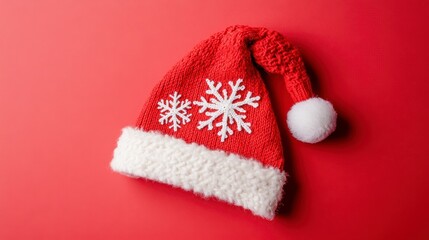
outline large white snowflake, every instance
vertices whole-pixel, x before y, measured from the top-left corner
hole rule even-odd
[[[201,113],[205,112],[205,115],[210,117],[204,121],[199,121],[197,128],[201,130],[205,127],[209,130],[213,130],[213,122],[220,117],[219,121],[214,125],[217,127],[221,127],[217,134],[221,138],[221,142],[224,142],[227,137],[233,134],[233,130],[228,126],[235,123],[238,131],[244,129],[247,133],[251,133],[250,123],[244,121],[247,116],[243,114],[247,111],[242,107],[245,105],[249,105],[255,108],[260,105],[256,102],[260,100],[260,96],[252,97],[252,92],[248,91],[246,95],[245,99],[241,100],[241,96],[237,93],[244,90],[245,86],[240,85],[243,80],[239,78],[234,84],[231,80],[228,83],[232,90],[230,96],[228,96],[227,90],[223,88],[221,96],[219,89],[223,86],[219,81],[214,87],[214,82],[209,79],[206,79],[209,89],[205,92],[208,94],[214,96],[214,98],[210,98],[209,102],[203,97],[201,97],[201,102],[195,101],[192,103],[201,107],[199,111]],[[205,111],[208,109],[214,111]]]
[[[180,126],[190,122],[190,116],[193,114],[187,114],[187,109],[191,109],[191,102],[187,99],[184,101],[179,101],[181,95],[174,91],[173,95],[169,95],[172,100],[167,100],[161,99],[158,103],[158,109],[160,109],[160,117],[159,121],[161,125],[171,123],[169,128],[173,128],[174,131],[177,131]]]

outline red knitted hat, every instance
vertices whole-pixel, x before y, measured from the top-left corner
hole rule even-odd
[[[175,186],[208,197],[213,197],[250,210],[256,215],[269,219],[273,218],[278,204],[282,196],[282,189],[286,179],[283,167],[284,160],[279,131],[272,109],[269,96],[257,66],[270,73],[280,74],[284,77],[287,89],[294,103],[287,116],[287,123],[294,137],[304,142],[314,143],[322,140],[335,130],[337,114],[330,103],[314,95],[298,51],[279,33],[268,29],[243,26],[232,26],[221,32],[215,34],[195,47],[191,52],[171,69],[153,90],[141,113],[135,126],[124,128],[118,142],[111,165],[113,170],[130,176],[146,178]]]

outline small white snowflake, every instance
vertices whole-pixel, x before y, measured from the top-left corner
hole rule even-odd
[[[246,115],[238,113],[244,113],[247,111],[242,107],[245,105],[249,105],[256,108],[260,105],[256,102],[260,100],[260,96],[251,97],[253,92],[248,91],[244,100],[240,100],[242,96],[237,94],[237,93],[244,90],[246,86],[240,86],[243,80],[242,79],[238,79],[235,84],[231,80],[228,83],[232,91],[229,97],[226,89],[222,90],[223,97],[219,91],[222,85],[219,81],[214,87],[214,82],[209,79],[205,79],[209,87],[206,93],[215,97],[210,99],[210,103],[203,97],[201,97],[201,102],[195,101],[192,103],[201,107],[199,111],[201,113],[205,112],[205,115],[211,117],[207,120],[203,121],[199,121],[198,129],[202,130],[205,126],[209,130],[213,130],[213,122],[219,117],[221,117],[220,121],[214,124],[216,125],[214,126],[222,128],[218,131],[217,135],[221,137],[221,142],[224,142],[227,137],[233,134],[233,130],[228,125],[236,124],[236,129],[240,132],[243,128],[247,133],[251,134],[250,123],[243,120],[246,119]],[[212,110],[214,111],[205,111],[208,109]]]
[[[174,91],[173,95],[169,95],[172,100],[167,100],[161,99],[158,103],[158,109],[160,109],[160,117],[159,121],[161,125],[171,123],[169,128],[173,128],[174,131],[177,131],[180,126],[190,122],[190,116],[193,114],[187,114],[187,109],[191,109],[191,102],[187,99],[184,101],[179,101],[181,95]]]

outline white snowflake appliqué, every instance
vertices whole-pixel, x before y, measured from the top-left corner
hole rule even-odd
[[[245,105],[249,105],[256,108],[260,105],[256,102],[260,100],[260,96],[251,97],[253,92],[248,91],[245,99],[241,101],[241,96],[236,93],[244,90],[246,86],[240,86],[243,80],[242,79],[238,79],[235,84],[231,80],[228,83],[232,91],[230,96],[228,96],[227,89],[222,90],[223,97],[218,90],[223,86],[219,81],[214,87],[214,82],[209,79],[205,79],[209,87],[206,93],[215,97],[210,99],[210,103],[203,97],[201,97],[201,102],[195,101],[192,103],[201,107],[199,111],[201,113],[205,112],[205,115],[211,117],[207,120],[203,121],[199,121],[198,129],[200,130],[205,127],[209,130],[213,130],[213,123],[218,117],[222,116],[219,122],[215,123],[215,126],[222,128],[218,131],[217,135],[221,137],[221,142],[224,142],[227,137],[233,134],[233,130],[229,126],[236,122],[236,129],[240,132],[243,128],[247,133],[251,134],[250,123],[243,121],[246,119],[246,115],[238,113],[244,113],[247,111],[242,107]],[[208,109],[212,110],[214,111],[205,111]]]
[[[161,125],[171,123],[170,127],[176,132],[180,126],[190,122],[190,116],[193,114],[187,114],[187,109],[191,109],[191,102],[187,99],[184,101],[179,101],[181,95],[174,91],[173,95],[169,95],[172,100],[167,100],[161,99],[158,103],[158,109],[160,109],[160,117],[159,122]]]

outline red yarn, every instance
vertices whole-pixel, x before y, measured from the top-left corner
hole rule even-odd
[[[146,131],[154,130],[183,140],[189,143],[195,143],[205,146],[210,149],[217,149],[238,154],[247,158],[252,158],[261,162],[265,165],[283,169],[283,158],[282,147],[278,127],[272,109],[268,93],[255,65],[261,66],[265,71],[283,75],[287,89],[293,101],[298,102],[313,97],[313,92],[301,58],[297,50],[280,33],[263,28],[256,28],[244,26],[233,26],[220,33],[215,34],[195,47],[191,52],[172,68],[156,86],[143,108],[136,125]],[[192,114],[190,122],[181,126],[180,130],[174,131],[166,125],[162,125],[158,122],[160,114],[157,103],[162,99],[169,99],[169,95],[177,91],[182,95],[182,99],[187,99],[191,101],[200,101],[201,95],[208,100],[212,97],[206,93],[207,87],[206,79],[221,83],[230,95],[229,81],[235,82],[239,79],[243,79],[243,84],[246,88],[244,92],[251,91],[255,97],[260,95],[259,106],[255,108],[246,105],[242,107],[246,110],[246,121],[251,123],[252,133],[234,130],[233,135],[227,138],[224,142],[220,141],[216,128],[210,131],[206,129],[197,130],[198,121],[203,121],[207,119],[206,114],[197,112],[200,108],[194,105],[187,112]],[[241,93],[242,97],[245,98],[245,93]]]

